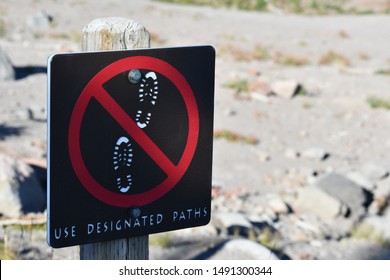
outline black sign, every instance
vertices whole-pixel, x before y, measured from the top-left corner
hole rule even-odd
[[[209,46],[65,54],[52,55],[49,60],[48,177],[48,244],[55,248],[142,235],[204,225],[210,221],[214,92],[215,50]]]

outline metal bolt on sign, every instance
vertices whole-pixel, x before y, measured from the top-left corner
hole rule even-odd
[[[129,81],[133,84],[135,84],[139,83],[142,77],[142,76],[141,72],[137,69],[132,69],[134,70],[129,71],[128,76]]]
[[[138,218],[141,214],[141,210],[138,208],[134,208],[129,211],[130,212],[130,216],[133,218]]]

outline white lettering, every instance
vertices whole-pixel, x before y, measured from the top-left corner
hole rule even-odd
[[[203,207],[205,208],[191,208],[183,210],[177,211],[173,211],[172,216],[172,218],[173,222],[182,221],[193,219],[199,219],[208,215],[208,212],[207,207]]]
[[[195,209],[195,218],[200,218],[201,213],[201,209],[199,208],[197,209]]]
[[[57,240],[61,238],[61,228],[57,229],[54,230],[55,239],[57,239]],[[59,231],[59,234],[56,232]]]
[[[92,233],[94,230],[94,225],[92,224],[88,224],[88,232],[87,230],[88,235]]]
[[[203,212],[204,213],[203,217],[206,217],[208,214],[207,207],[204,207]]]
[[[138,218],[136,218],[133,225],[134,227],[138,226],[139,228],[140,224]]]
[[[96,234],[101,234],[109,232],[128,230],[131,230],[132,228],[153,226],[157,225],[161,223],[163,219],[163,214],[154,214],[142,216],[138,218],[130,218],[122,220],[121,219],[114,221],[101,221],[87,224],[87,235]],[[55,235],[56,239],[61,238],[61,234],[65,234],[67,236],[72,236],[76,234],[75,229],[71,228],[66,228],[62,229],[60,228],[55,230]]]
[[[154,225],[154,215],[150,215],[149,223],[151,226]]]
[[[188,217],[190,220],[191,218],[191,212],[194,210],[192,209],[187,209]]]
[[[71,227],[55,228],[54,231],[54,236],[58,241],[58,239],[72,237],[76,237],[76,226],[69,226]]]
[[[161,223],[163,219],[163,215],[161,214],[157,214],[157,224],[160,224]]]
[[[73,237],[76,237],[76,230],[75,226],[72,226],[71,229],[71,234],[72,232],[71,236]]]
[[[116,224],[116,228],[115,226],[116,230],[120,231],[122,227],[121,228],[120,222],[122,221],[118,220]]]

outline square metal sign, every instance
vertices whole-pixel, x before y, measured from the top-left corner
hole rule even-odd
[[[48,218],[47,237],[49,245],[56,248],[117,239],[204,225],[210,221],[214,100],[215,50],[210,46],[191,47],[57,54],[50,57],[48,63]]]

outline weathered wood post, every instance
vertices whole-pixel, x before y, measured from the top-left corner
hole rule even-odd
[[[150,36],[148,31],[140,24],[130,19],[118,17],[110,17],[106,18],[96,19],[92,21],[83,29],[82,44],[82,51],[97,51],[120,50],[146,48],[150,48]],[[131,260],[145,260],[149,258],[149,242],[148,235],[136,237],[126,238],[117,240],[88,244],[80,246],[80,260]]]

